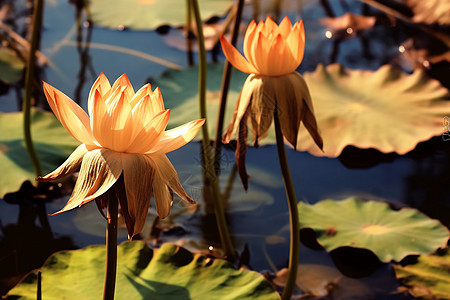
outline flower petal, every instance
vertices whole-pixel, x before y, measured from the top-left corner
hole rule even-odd
[[[293,58],[299,66],[302,61],[304,56],[305,40],[305,36],[303,23],[301,20],[300,22],[295,24],[294,27],[286,39],[286,43],[292,54]]]
[[[243,86],[237,101],[236,104],[231,121],[226,131],[223,136],[223,142],[228,143],[234,135],[238,128],[239,124],[245,113],[246,113],[250,103],[253,96],[254,90],[258,90],[258,89],[262,82],[261,77],[254,74],[250,74],[247,78]]]
[[[123,152],[134,153],[146,153],[152,150],[152,149],[159,141],[168,123],[170,114],[170,110],[165,110],[156,116],[135,136],[133,141],[129,145],[129,147]]]
[[[280,24],[278,28],[278,32],[282,35],[283,39],[286,39],[291,31],[292,29],[292,24],[289,18],[286,16],[282,21]]]
[[[43,82],[43,89],[48,102],[55,115],[67,131],[77,140],[84,144],[91,145],[95,145],[90,126],[89,117],[80,106],[64,94],[47,83]]]
[[[148,210],[152,191],[153,182],[155,171],[152,160],[144,155],[123,153],[122,156],[124,181],[125,185],[128,211],[129,217],[133,220],[134,228],[129,228],[128,232],[131,237],[141,232],[144,226],[148,214]]]
[[[173,201],[173,195],[167,186],[164,182],[160,177],[156,176],[153,182],[153,193],[158,216],[163,219],[169,215],[170,211]]]
[[[164,132],[162,136],[156,145],[152,148],[150,152],[156,152],[167,153],[177,149],[183,146],[194,138],[197,134],[201,127],[205,123],[205,119],[199,119],[180,126],[176,128]]]
[[[278,77],[261,77],[261,83],[253,89],[253,94],[252,99],[249,110],[249,116],[251,120],[252,124],[252,131],[254,139],[254,146],[258,148],[259,141],[267,135],[272,122],[275,105],[277,98],[277,91],[275,86],[278,79]]]
[[[159,177],[162,181],[164,183],[180,197],[188,203],[195,204],[196,202],[189,197],[186,193],[181,184],[178,178],[177,172],[165,154],[155,154],[157,153],[148,155],[154,162],[156,168],[155,181]]]
[[[221,43],[224,54],[229,62],[236,68],[243,72],[250,74],[252,73],[256,73],[257,72],[255,68],[237,51],[237,49],[228,42],[222,34],[220,38]]]
[[[135,95],[134,90],[126,74],[124,74],[121,76],[116,80],[111,88],[106,94],[102,95],[104,99],[107,99],[111,97],[111,94],[119,88],[120,93],[124,91],[125,100],[129,103],[134,96]]]
[[[248,179],[249,177],[246,170],[245,160],[246,158],[247,146],[248,132],[247,123],[248,113],[246,113],[239,123],[239,132],[235,154],[236,166],[242,183],[245,190],[248,191]]]
[[[122,172],[122,162],[120,153],[113,152],[107,149],[95,149],[85,154],[83,158],[78,178],[72,194],[65,207],[52,215],[55,215],[69,210],[82,205],[98,197],[107,191],[117,180]]]
[[[88,151],[85,144],[80,144],[72,153],[66,160],[62,165],[48,175],[42,177],[38,177],[37,181],[49,181],[56,180],[79,170],[84,156]]]
[[[88,108],[89,116],[92,116],[94,107],[93,100],[95,92],[97,89],[99,92],[101,96],[105,95],[111,88],[111,86],[106,76],[102,73],[98,76],[98,77],[96,81],[94,83],[89,93],[88,102]]]

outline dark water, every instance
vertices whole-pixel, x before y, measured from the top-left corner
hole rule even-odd
[[[399,206],[414,207],[450,226],[450,193],[447,187],[450,179],[450,144],[437,137],[428,142],[420,144],[416,150],[406,155],[382,154],[374,150],[362,150],[346,148],[340,158],[319,158],[306,153],[288,150],[288,158],[298,199],[309,204],[327,198],[340,199],[355,196],[367,199],[384,200]],[[100,49],[99,44],[128,48],[162,58],[181,67],[187,67],[185,52],[167,46],[161,35],[154,31],[136,32],[82,27],[79,39],[93,42],[92,48],[76,47],[77,31],[75,26],[76,8],[64,0],[46,2],[41,50],[52,61],[42,72],[42,78],[75,99],[81,99],[81,105],[85,107],[90,86],[101,71],[111,79],[126,73],[135,87],[142,86],[147,78],[157,76],[166,70],[167,66],[121,52]],[[237,176],[233,180],[234,152],[229,149],[223,151],[220,182],[223,191],[231,181],[233,187],[228,205],[229,224],[235,244],[240,252],[248,251],[248,265],[258,271],[272,271],[286,267],[289,247],[289,224],[286,201],[275,146],[266,146],[256,149],[250,147],[247,157],[247,167],[250,175],[249,192],[245,194]],[[63,214],[46,218],[46,214],[59,210],[68,200],[68,194],[42,206],[28,199],[0,200],[0,290],[3,294],[19,276],[41,264],[50,253],[62,249],[72,249],[105,242],[105,222],[93,203]],[[307,3],[303,11],[290,12],[289,16],[294,19],[301,15],[305,21],[308,41],[300,71],[313,71],[319,63],[339,62],[350,68],[375,69],[389,61],[409,71],[398,47],[415,32],[406,26],[389,27],[380,22],[372,29],[355,38],[335,42],[324,37],[325,29],[317,20],[326,16],[324,7]],[[154,244],[162,242],[177,242],[191,249],[206,249],[210,246],[217,247],[219,242],[213,217],[205,213],[207,206],[203,201],[200,152],[200,143],[193,142],[169,155],[187,192],[200,204],[196,211],[189,211],[177,216],[174,212],[186,210],[180,201],[175,200],[171,219],[161,223],[163,228],[157,243],[150,233],[155,211],[151,209],[147,225],[140,237]],[[389,299],[385,293],[396,289],[396,281],[389,263],[385,264],[363,279],[365,283],[380,290],[379,299]],[[333,266],[336,258],[321,250],[313,249],[302,244],[300,258],[301,264],[317,264]],[[335,13],[339,15],[347,11],[359,13],[366,8],[358,1],[331,1]],[[18,107],[16,90],[11,87],[8,92],[0,97],[0,111],[16,111]],[[430,74],[445,82],[441,76],[442,65],[429,69]],[[126,230],[121,228],[119,241],[126,240]],[[400,300],[402,295],[390,296]]]

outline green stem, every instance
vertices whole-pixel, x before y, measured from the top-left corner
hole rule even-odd
[[[213,163],[213,159],[211,156],[211,147],[208,130],[208,124],[207,120],[202,127],[203,141],[202,139],[203,152],[205,162],[207,181],[211,183],[213,197],[215,202],[214,206],[217,224],[221,241],[225,254],[229,260],[234,260],[235,253],[232,241],[228,229],[225,216],[223,204],[220,195],[218,181],[216,177]],[[197,36],[199,52],[199,97],[200,117],[205,119],[207,114],[206,105],[206,81],[207,75],[206,54],[201,17],[197,0],[191,0],[191,7],[193,11],[195,19],[197,31]]]
[[[114,298],[116,278],[117,256],[117,233],[118,211],[118,200],[112,191],[108,194],[107,215],[107,220],[106,243],[106,267],[104,289],[103,300],[113,300]]]
[[[23,105],[24,123],[23,121],[24,129],[24,133],[25,145],[29,156],[32,162],[36,177],[42,176],[42,167],[33,143],[31,133],[31,103],[32,89],[35,70],[36,58],[35,54],[39,44],[43,10],[43,0],[36,0],[35,3],[32,25],[31,39],[27,63],[25,78],[25,91]]]
[[[215,160],[217,166],[220,162],[221,153],[221,149],[220,149],[223,131],[223,127],[226,105],[230,82],[232,67],[231,63],[228,60],[225,62],[222,80],[220,100],[220,105],[218,114],[216,132],[214,146]],[[239,27],[241,20],[242,16],[242,12],[244,4],[244,0],[237,0],[237,8],[234,23],[232,34],[231,43],[235,47],[239,33]]]
[[[288,202],[290,221],[290,247],[288,271],[288,277],[287,282],[282,294],[282,300],[286,300],[290,299],[295,288],[299,257],[300,240],[299,231],[299,220],[296,195],[289,169],[283,137],[278,117],[277,106],[276,104],[274,114],[274,118],[277,148],[278,156]]]

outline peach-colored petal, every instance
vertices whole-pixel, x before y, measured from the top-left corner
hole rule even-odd
[[[129,103],[126,99],[126,90],[112,99],[108,105],[107,113],[100,118],[106,120],[102,122],[110,126],[101,128],[100,136],[110,135],[109,140],[111,144],[101,146],[114,150],[118,152],[122,152],[129,147],[131,141],[134,137],[134,131],[132,109]]]
[[[173,194],[172,194],[162,178],[156,175],[153,181],[153,193],[155,201],[158,216],[163,219],[169,215],[170,211],[173,201]]]
[[[134,96],[135,95],[134,90],[126,74],[124,74],[118,78],[114,83],[110,90],[106,94],[102,95],[105,99],[107,99],[111,97],[111,93],[115,92],[119,87],[120,93],[124,92],[125,100],[129,102]],[[108,103],[108,99],[106,102]]]
[[[97,89],[102,96],[108,92],[111,88],[111,86],[106,76],[102,73],[98,76],[98,77],[96,81],[94,83],[89,93],[88,102],[88,108],[89,116],[92,116],[93,110],[94,104],[93,106],[93,102],[94,94]]]
[[[113,142],[112,141],[112,135],[108,133],[104,133],[112,127],[112,120],[108,114],[108,110],[103,98],[98,90],[95,90],[93,100],[93,110],[90,121],[91,121],[91,126],[93,135],[100,145],[104,147],[112,146]]]
[[[305,43],[304,38],[304,30],[303,26],[298,26],[296,25],[291,32],[288,37],[287,36],[286,42],[291,52],[294,59],[298,64],[299,66],[301,62],[302,62],[304,54]],[[303,24],[302,21],[301,24]]]
[[[134,108],[137,103],[142,99],[147,96],[149,96],[153,94],[150,83],[147,83],[138,90],[130,101],[130,105]]]
[[[221,35],[220,38],[221,43],[224,54],[225,55],[227,59],[233,66],[241,71],[249,74],[254,73],[256,73],[256,69],[237,51],[235,47],[234,47],[227,41],[223,35]]]
[[[197,134],[201,127],[205,123],[205,119],[199,119],[180,126],[178,127],[164,132],[159,141],[151,150],[150,152],[156,152],[167,153],[177,149],[183,146],[194,138]]]
[[[128,230],[129,234],[131,237],[142,231],[147,217],[150,200],[152,192],[152,188],[155,171],[153,164],[153,161],[144,155],[123,153],[122,156],[124,182],[126,191],[127,205],[129,217],[133,220],[134,228]]]
[[[94,145],[93,137],[89,123],[89,117],[81,107],[63,93],[43,81],[43,88],[48,102],[55,115],[64,127],[72,136],[83,144]]]
[[[62,165],[52,172],[45,176],[38,178],[38,181],[49,181],[56,180],[60,178],[75,172],[79,171],[83,157],[88,151],[85,144],[80,144],[74,151],[66,160]]]
[[[155,181],[158,176],[171,190],[172,190],[180,197],[188,203],[195,204],[195,201],[190,198],[186,193],[181,184],[178,178],[177,172],[165,154],[158,154],[154,153],[154,154],[147,155],[154,161],[154,164],[156,167]]]
[[[270,76],[271,72],[270,68],[275,62],[276,57],[271,58],[268,56],[270,47],[269,40],[261,31],[256,40],[256,47],[253,47],[252,51],[252,55],[254,62],[254,64],[258,74]]]
[[[286,16],[282,21],[280,24],[278,28],[278,32],[282,35],[283,39],[286,39],[291,31],[292,28],[292,24],[288,17]]]
[[[82,205],[98,197],[108,190],[117,180],[122,172],[122,162],[120,153],[118,153],[105,149],[96,149],[85,154],[83,158],[78,178],[72,194],[68,202],[64,208],[52,215],[58,214]]]
[[[268,16],[266,19],[266,22],[265,20],[264,25],[261,31],[267,38],[271,32],[278,30],[278,25]]]
[[[169,120],[170,110],[165,110],[156,116],[143,128],[141,130],[135,137],[124,152],[133,153],[145,153],[151,151],[154,146],[158,143]]]

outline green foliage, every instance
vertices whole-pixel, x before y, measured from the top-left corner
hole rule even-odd
[[[23,60],[20,59],[13,51],[6,48],[0,48],[0,80],[7,84],[11,84],[15,83],[21,79],[23,71],[25,66]]]
[[[314,205],[299,203],[300,226],[313,228],[319,242],[327,251],[346,246],[369,249],[383,262],[388,262],[392,260],[399,261],[406,256],[412,254],[427,254],[446,244],[449,236],[449,231],[439,221],[431,219],[414,209],[404,208],[398,211],[392,210],[387,203],[372,201],[364,202],[357,198],[351,198],[341,201],[337,201],[330,199],[321,201]]]
[[[174,0],[89,0],[89,7],[94,23],[101,26],[112,28],[119,28],[123,27],[128,29],[145,30],[151,30],[163,25],[167,25],[175,27],[184,25],[186,16],[186,1]],[[199,4],[202,18],[206,20],[214,16],[225,14],[227,10],[231,7],[233,1],[229,0],[199,0]]]
[[[407,265],[403,267],[399,265],[394,265],[396,275],[404,285],[408,286],[412,295],[418,298],[425,299],[450,299],[450,252],[448,248],[446,250],[439,254],[428,256],[420,256],[417,263],[413,265]]]
[[[161,248],[156,250],[151,249],[143,242],[125,242],[118,246],[118,264],[116,288],[116,299],[261,299],[279,299],[278,294],[262,276],[255,272],[236,268],[224,260],[214,259],[190,252],[173,244],[163,244]],[[104,246],[90,246],[80,250],[60,252],[50,257],[42,269],[42,299],[101,299],[103,290],[103,281],[106,250]],[[10,291],[7,299],[12,299],[17,296],[21,299],[35,299],[37,271],[34,271],[25,278],[22,283]]]
[[[13,113],[0,113],[0,128],[2,133],[0,137],[0,167],[2,171],[7,176],[1,176],[0,183],[0,197],[2,197],[8,192],[13,192],[18,190],[23,182],[29,180],[35,184],[35,176],[31,162],[26,151],[23,139],[23,114],[20,112]],[[55,169],[66,159],[79,143],[63,128],[58,120],[50,113],[35,109],[31,111],[31,120],[32,136],[45,173],[47,173]]]

